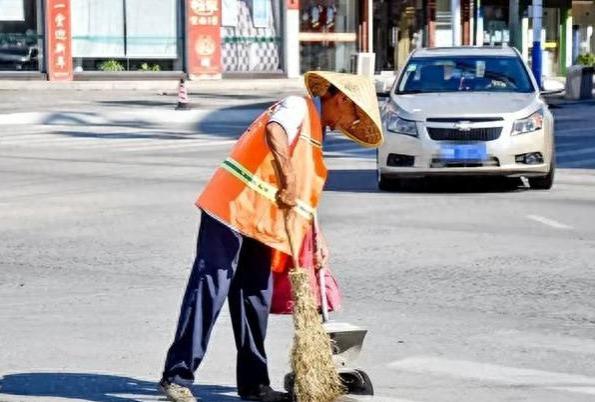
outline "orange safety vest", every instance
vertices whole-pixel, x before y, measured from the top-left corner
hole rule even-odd
[[[285,230],[284,213],[276,204],[276,194],[279,188],[273,155],[266,142],[266,126],[273,110],[273,106],[256,119],[235,144],[229,156],[216,171],[196,202],[197,206],[244,235],[257,240],[277,250],[287,254],[291,252]],[[323,160],[322,143],[322,129],[319,114],[311,98],[305,97],[308,107],[308,112],[301,126],[298,138],[291,154],[291,161],[297,185],[297,205],[293,208],[294,212],[289,228],[297,253],[300,249],[302,242],[312,223],[327,176],[327,170]]]

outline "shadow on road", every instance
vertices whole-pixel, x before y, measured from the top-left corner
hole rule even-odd
[[[176,100],[164,100],[156,101],[158,100],[136,99],[126,99],[124,100],[104,100],[96,101],[96,103],[104,106],[125,107],[170,107],[172,108],[176,106]]]
[[[401,187],[393,192],[418,193],[433,193],[438,194],[443,193],[496,193],[528,190],[523,185],[520,179],[510,179],[495,177],[438,177],[420,180],[413,179],[403,181]],[[376,170],[372,169],[355,170],[351,169],[340,170],[334,169],[329,171],[329,176],[325,187],[325,191],[346,192],[374,193],[378,192]]]
[[[190,137],[178,131],[174,121],[171,132],[162,124],[155,123],[138,115],[134,115],[129,118],[107,119],[98,112],[54,112],[44,119],[42,125],[53,126],[73,126],[73,130],[62,130],[54,134],[64,136],[86,138],[93,138],[109,140],[126,139],[150,139],[183,140]],[[191,128],[187,133],[191,136],[197,134],[205,134],[210,136],[229,139],[238,138],[258,115],[263,112],[270,106],[272,102],[260,102],[211,110],[207,115],[199,118],[195,121],[186,121],[182,123],[182,127]],[[105,132],[98,132],[93,128],[105,128],[113,127],[115,131]],[[123,128],[138,129],[118,133],[117,127]],[[120,101],[109,101],[114,104]],[[186,113],[182,111],[178,113]]]
[[[230,138],[238,138],[252,122],[256,118],[269,107],[272,105],[272,102],[262,102],[260,103],[254,103],[246,105],[242,105],[219,109],[215,109],[204,118],[196,124],[196,130],[207,134]]]
[[[7,375],[0,379],[0,400],[3,395],[55,398],[62,398],[84,400],[95,402],[131,402],[150,399],[155,400],[163,399],[159,393],[157,383],[140,380],[128,377],[98,374],[76,373],[23,373]],[[201,397],[204,402],[232,402],[239,401],[239,398],[226,395],[235,392],[235,388],[220,386],[205,385],[193,388],[193,393]]]
[[[364,169],[360,170],[350,169],[343,170],[330,169],[324,191],[347,192],[356,192],[367,193],[378,192],[377,185],[376,171],[372,169]]]

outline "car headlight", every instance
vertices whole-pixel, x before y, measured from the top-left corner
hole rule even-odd
[[[400,134],[412,136],[418,136],[416,124],[414,121],[407,120],[400,118],[397,114],[393,112],[389,112],[386,117],[386,127],[388,131]]]
[[[539,110],[527,118],[518,120],[514,122],[512,131],[512,135],[516,135],[526,133],[533,132],[542,128],[543,126],[543,110]]]

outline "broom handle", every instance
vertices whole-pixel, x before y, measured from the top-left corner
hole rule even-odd
[[[290,228],[289,227],[289,218],[290,210],[288,209],[283,209],[284,224],[286,235],[288,239],[290,251],[291,256],[293,261],[294,269],[298,269],[299,265],[297,254],[295,250],[295,246],[293,240],[293,239]]]

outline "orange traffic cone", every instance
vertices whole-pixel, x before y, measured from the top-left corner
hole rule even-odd
[[[180,80],[178,90],[178,105],[177,103],[176,110],[190,109],[190,106],[184,78],[180,78]]]

